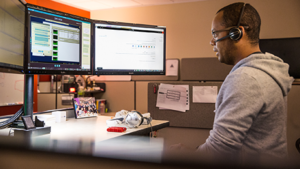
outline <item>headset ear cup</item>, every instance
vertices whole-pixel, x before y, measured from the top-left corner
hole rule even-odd
[[[142,123],[143,124],[144,119],[142,114],[141,113],[137,111],[132,111],[140,115],[141,119],[141,121],[139,125],[139,127]]]
[[[236,41],[241,39],[243,35],[243,33],[241,29],[239,28],[234,28],[230,29],[229,33],[230,37],[232,40],[236,40]]]
[[[140,126],[143,122],[144,121],[143,116],[142,114],[136,111],[130,111],[132,112],[128,112],[128,113],[124,119],[124,122],[130,127],[136,127]],[[136,123],[139,122],[138,124]],[[140,122],[139,120],[140,118]]]

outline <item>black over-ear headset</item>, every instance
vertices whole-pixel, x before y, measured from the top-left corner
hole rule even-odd
[[[216,42],[220,41],[229,37],[230,37],[230,39],[234,40],[238,41],[237,40],[241,39],[243,35],[243,31],[239,28],[241,19],[246,5],[246,4],[245,2],[242,8],[238,23],[236,27],[232,28],[229,30],[229,34],[226,36],[216,40],[214,41]]]

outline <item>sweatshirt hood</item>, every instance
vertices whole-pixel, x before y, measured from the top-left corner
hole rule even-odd
[[[283,96],[287,96],[287,95],[291,88],[294,78],[290,76],[288,72],[289,68],[288,64],[283,62],[283,60],[278,57],[273,55],[273,54],[268,53],[262,54],[264,53],[260,53],[258,54],[253,54],[239,61],[232,69],[230,73],[234,71],[240,67],[250,67],[258,69],[266,73],[274,79],[282,90]]]

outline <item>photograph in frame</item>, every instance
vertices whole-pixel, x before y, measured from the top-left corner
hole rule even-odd
[[[93,97],[78,97],[73,99],[73,106],[76,120],[78,118],[98,117],[96,116],[98,116],[95,102],[95,98]]]

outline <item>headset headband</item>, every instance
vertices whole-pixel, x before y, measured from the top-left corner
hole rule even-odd
[[[245,4],[244,2],[243,7],[241,11],[237,25],[235,28],[232,28],[230,31],[230,33],[227,35],[226,36],[216,40],[214,41],[217,42],[227,38],[234,35],[231,35],[231,32],[234,32],[232,31],[231,30],[233,29],[238,29],[239,28],[243,13],[244,13],[244,8],[245,10],[246,2]]]
[[[244,3],[243,7],[240,14],[239,20],[237,25],[237,29],[240,25],[241,19],[246,5],[246,3]]]

